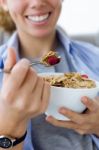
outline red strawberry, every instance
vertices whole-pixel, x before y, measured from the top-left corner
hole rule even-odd
[[[51,56],[47,58],[47,63],[50,65],[54,65],[60,62],[60,58],[59,58],[55,56]]]
[[[80,76],[83,76],[81,77],[88,78],[88,75],[84,74]]]

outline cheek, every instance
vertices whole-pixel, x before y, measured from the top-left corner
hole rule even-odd
[[[58,17],[60,15],[62,7],[62,1],[60,0],[56,0],[56,3],[54,3],[55,5],[54,4],[55,8],[54,6],[55,12],[56,17]]]
[[[51,0],[52,2],[53,7],[58,7],[62,5],[62,0]],[[50,1],[49,0],[49,2],[50,2]]]
[[[55,11],[56,14],[59,14],[61,12],[62,4],[62,0],[55,0],[51,3],[53,3],[53,7]]]
[[[15,1],[15,3],[13,0],[12,4],[11,2],[9,6],[8,4],[9,13],[10,11],[11,17],[13,15],[22,14],[23,10],[24,10],[24,6],[23,3],[19,2],[22,0],[19,1],[19,0]]]

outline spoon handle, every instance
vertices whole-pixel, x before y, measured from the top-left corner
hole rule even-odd
[[[6,70],[8,69],[4,69],[4,64],[2,60],[0,60],[0,73],[10,73],[12,69],[13,68]],[[34,61],[30,63],[30,67],[33,67],[31,66],[35,65],[39,64],[44,65],[42,62],[38,61]]]
[[[10,73],[12,69],[13,68],[9,69],[0,68],[0,73]],[[31,62],[30,67],[37,64],[38,63],[32,63]]]

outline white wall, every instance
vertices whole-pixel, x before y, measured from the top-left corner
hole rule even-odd
[[[62,26],[66,31],[68,34],[72,35],[79,34],[94,33],[99,31],[99,0],[64,0],[63,5],[62,13],[61,14],[58,24]]]

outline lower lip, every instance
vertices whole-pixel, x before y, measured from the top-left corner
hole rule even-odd
[[[50,14],[49,17],[45,20],[41,22],[34,22],[31,20],[27,18],[26,18],[28,22],[35,26],[42,26],[47,25],[50,17]]]

